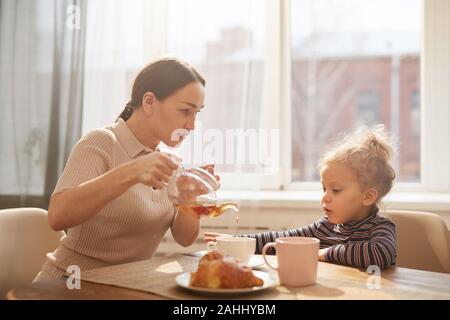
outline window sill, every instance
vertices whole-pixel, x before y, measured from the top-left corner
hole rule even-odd
[[[240,191],[234,190],[222,190],[218,192],[218,198],[221,200],[237,201],[241,207],[283,208],[292,208],[315,209],[320,209],[321,193],[312,191],[250,191],[244,190]],[[383,201],[383,208],[391,209],[425,211],[438,212],[450,212],[450,193],[401,192],[395,192],[387,196]]]

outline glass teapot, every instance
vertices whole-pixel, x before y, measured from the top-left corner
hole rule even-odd
[[[175,205],[180,212],[191,215],[195,217],[215,217],[219,216],[229,209],[237,213],[238,207],[237,203],[231,202],[224,202],[219,204],[217,201],[217,196],[215,191],[219,188],[219,184],[215,177],[203,168],[197,167],[185,170],[182,166],[170,180],[167,187],[168,195],[170,199]]]

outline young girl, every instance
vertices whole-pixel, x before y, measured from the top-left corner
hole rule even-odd
[[[294,236],[314,237],[320,240],[319,260],[361,268],[366,268],[372,265],[376,265],[383,269],[395,264],[396,260],[396,227],[390,220],[379,216],[377,203],[390,191],[395,177],[395,173],[389,162],[393,152],[391,142],[382,125],[378,125],[371,129],[363,127],[347,137],[320,160],[319,167],[323,192],[321,201],[325,216],[312,224],[302,228],[284,231],[242,235],[240,236],[256,238],[257,247],[255,252],[260,254],[264,245],[269,242],[273,242],[276,238]],[[213,233],[205,233],[205,240],[211,240],[219,234]],[[270,248],[267,252],[273,254],[274,250]]]

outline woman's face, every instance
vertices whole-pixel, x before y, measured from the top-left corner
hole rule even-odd
[[[154,125],[160,140],[168,146],[175,147],[183,141],[184,137],[188,135],[190,131],[195,129],[195,121],[197,113],[204,107],[205,90],[201,83],[196,81],[190,83],[178,90],[173,94],[162,101],[157,101],[155,111]]]

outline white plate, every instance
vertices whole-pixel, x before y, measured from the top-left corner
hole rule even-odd
[[[248,265],[250,268],[254,268],[262,266],[265,264],[263,257],[260,255],[254,255],[250,260]],[[204,250],[200,251],[194,252],[191,254],[190,255],[201,258],[204,255],[208,252],[207,250]]]
[[[268,273],[260,271],[253,271],[254,275],[260,278],[264,281],[263,285],[259,287],[246,288],[232,289],[218,289],[195,287],[189,285],[190,281],[191,272],[186,272],[179,275],[175,278],[177,285],[189,290],[204,294],[218,294],[222,295],[233,294],[233,295],[240,294],[246,294],[250,293],[257,292],[268,289],[274,287],[275,283]]]

